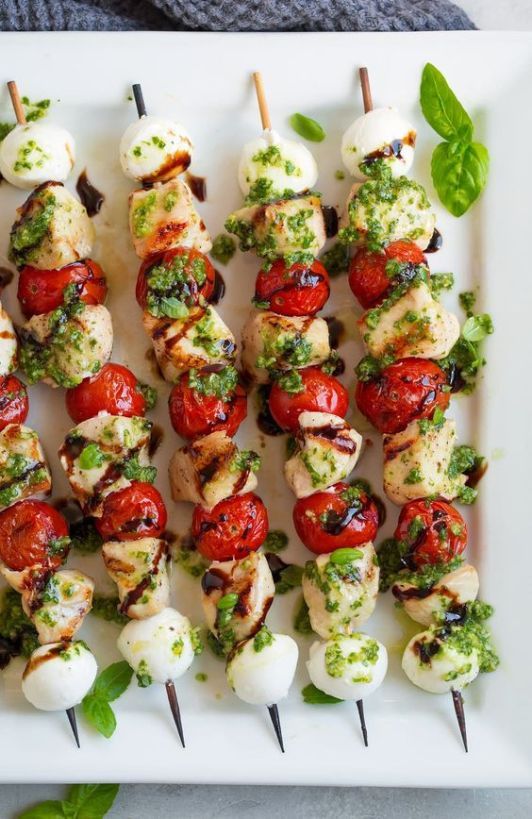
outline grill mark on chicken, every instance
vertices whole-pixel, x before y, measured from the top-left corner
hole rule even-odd
[[[398,445],[394,446],[389,443],[389,439],[385,438],[384,443],[384,458],[385,462],[395,459],[398,455],[407,450],[413,445],[414,441],[413,439],[408,440]]]
[[[120,613],[127,615],[128,609],[132,606],[136,604],[151,584],[153,578],[159,574],[161,563],[166,555],[167,551],[167,544],[163,541],[161,541],[153,558],[151,569],[142,579],[135,588],[128,592],[119,606]]]
[[[341,452],[352,454],[356,452],[357,446],[349,434],[349,428],[347,424],[341,427],[336,427],[331,424],[327,424],[322,427],[311,428],[306,431],[306,436],[320,438],[329,441],[333,447]]]
[[[28,483],[31,475],[37,472],[41,469],[46,469],[46,463],[40,461],[36,461],[26,468],[23,473],[6,481],[0,482],[0,488],[3,490],[16,485]],[[32,489],[34,494],[40,491],[40,488],[48,485],[48,480],[45,478],[38,483],[32,484]]]

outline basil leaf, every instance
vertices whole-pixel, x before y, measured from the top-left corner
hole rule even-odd
[[[110,738],[116,729],[116,717],[111,707],[106,699],[93,693],[88,693],[82,701],[82,707],[83,713],[88,722],[101,734],[106,738]]]
[[[88,470],[102,466],[104,459],[104,455],[97,443],[88,443],[83,449],[80,454],[78,462],[81,470]]]
[[[343,702],[343,700],[327,694],[319,689],[312,683],[302,689],[303,701],[308,704],[334,704]]]
[[[93,692],[95,695],[103,698],[110,702],[115,700],[123,694],[128,687],[133,674],[133,670],[126,661],[120,661],[112,664],[105,669],[97,678],[93,687]]]
[[[486,336],[494,332],[493,322],[490,315],[485,313],[483,314],[473,315],[468,318],[462,328],[462,337],[469,342],[479,342],[485,339]]]
[[[160,301],[160,310],[161,314],[176,319],[181,319],[188,316],[189,311],[186,305],[178,299],[174,297],[163,297]]]
[[[322,142],[325,138],[326,134],[322,126],[317,121],[306,116],[300,113],[294,113],[289,120],[291,126],[294,131],[303,138],[313,142]]]
[[[442,73],[431,63],[427,63],[423,70],[420,91],[420,100],[422,111],[427,121],[439,135],[448,140],[460,139],[467,141],[472,138],[473,130],[473,122],[451,89]]]
[[[431,165],[432,179],[437,192],[444,206],[456,217],[461,216],[479,196],[486,184],[489,164],[489,155],[487,149],[479,143],[466,143],[458,141],[439,144],[434,151]]]
[[[65,819],[63,818],[69,814],[65,814],[63,807],[64,803],[57,800],[48,800],[26,811],[19,816],[19,819]]]
[[[120,787],[118,784],[88,784],[84,785],[75,785],[71,787],[68,793],[68,801],[72,804],[76,811],[74,814],[75,819],[101,819],[109,812],[113,805]]]

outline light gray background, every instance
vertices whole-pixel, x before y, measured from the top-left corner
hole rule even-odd
[[[262,819],[267,816],[283,815],[289,819],[340,819],[344,817],[363,819],[447,819],[455,815],[467,819],[532,819],[532,790],[466,790],[447,791],[356,788],[351,789],[248,786],[175,786],[127,785],[122,787],[113,809],[109,815],[113,819],[225,819]],[[532,0],[462,0],[457,4],[464,8],[480,29],[532,30]],[[21,786],[0,786],[0,819],[11,819],[24,809],[43,800],[62,798],[66,792],[65,786],[25,785]]]

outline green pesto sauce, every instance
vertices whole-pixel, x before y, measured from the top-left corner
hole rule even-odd
[[[312,628],[311,626],[308,607],[302,595],[299,599],[294,612],[293,622],[293,626],[296,631],[301,634],[306,635],[312,634]]]
[[[270,529],[263,544],[263,550],[266,552],[272,552],[276,554],[287,548],[289,540],[288,536],[284,531],[277,529]]]
[[[142,238],[148,235],[151,227],[150,222],[150,216],[156,206],[157,198],[156,191],[152,191],[142,199],[135,207],[132,214],[132,227],[135,238]]]
[[[253,639],[253,648],[256,653],[260,653],[264,648],[273,644],[274,640],[274,636],[266,625],[263,625],[261,629],[257,633]]]
[[[226,400],[233,395],[239,380],[239,376],[238,372],[234,366],[229,365],[217,372],[202,372],[195,369],[189,370],[188,377],[188,383],[190,388],[194,390],[197,394],[210,397],[214,396],[222,400]]]
[[[99,550],[103,544],[103,539],[97,530],[92,519],[88,518],[84,518],[75,522],[70,525],[70,531],[71,547],[82,554],[90,554]]]
[[[172,318],[181,319],[187,316],[190,308],[197,303],[195,293],[196,289],[195,285],[201,288],[207,277],[206,264],[204,259],[200,257],[191,258],[188,252],[174,256],[170,263],[155,265],[149,269],[146,279],[147,289],[146,306],[151,315],[155,317],[167,316]]]
[[[119,608],[120,603],[118,597],[110,597],[98,594],[94,594],[91,612],[92,614],[108,622],[112,622],[118,625],[124,625],[130,621],[128,617],[120,613]]]
[[[224,233],[220,233],[214,238],[210,254],[214,260],[222,264],[226,265],[233,257],[236,251],[236,241],[231,237]]]
[[[33,260],[42,242],[48,234],[51,222],[57,206],[57,201],[54,195],[48,192],[38,199],[40,207],[34,210],[31,215],[26,215],[13,226],[10,236],[8,258],[18,267],[28,264]]]
[[[328,272],[329,276],[333,278],[347,272],[349,265],[350,256],[349,251],[349,247],[344,243],[337,241],[325,252],[321,255],[320,260]]]
[[[7,588],[0,597],[0,670],[7,666],[11,658],[21,656],[28,658],[39,645],[36,629],[29,619],[24,613],[22,608],[21,597],[15,590]]]

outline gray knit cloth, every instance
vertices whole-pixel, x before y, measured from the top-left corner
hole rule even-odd
[[[0,30],[28,31],[33,30],[145,30],[284,31],[392,31],[470,29],[475,27],[466,14],[449,0],[0,0]]]

